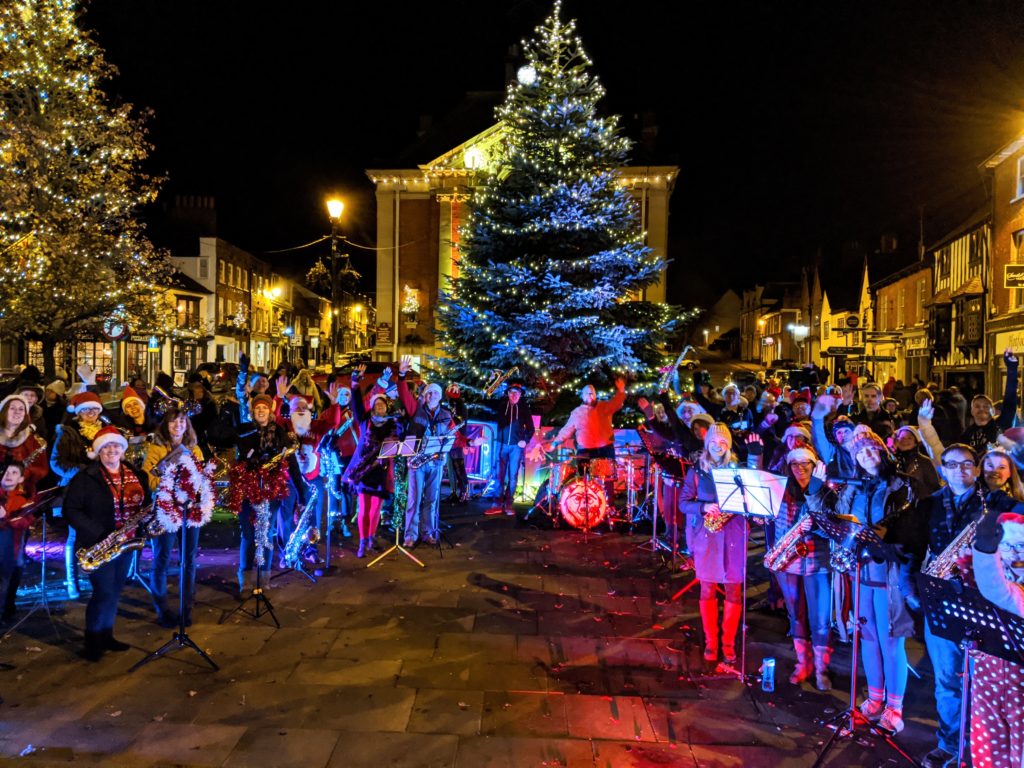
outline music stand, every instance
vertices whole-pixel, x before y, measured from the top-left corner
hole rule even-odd
[[[855,551],[857,555],[853,588],[853,633],[851,646],[850,703],[847,709],[821,723],[834,730],[811,768],[820,768],[830,752],[840,738],[848,737],[853,738],[858,724],[882,739],[898,754],[912,765],[919,765],[916,761],[896,744],[889,733],[867,719],[856,706],[858,683],[859,644],[861,631],[860,595],[861,573],[864,549],[870,545],[880,545],[882,541],[870,526],[823,516],[813,516],[816,526],[835,544]]]
[[[185,523],[189,504],[179,529],[179,603],[178,628],[170,640],[157,650],[153,651],[130,668],[130,673],[150,662],[160,658],[170,652],[183,648],[190,648],[196,652],[211,666],[214,671],[219,671],[219,666],[187,635],[185,623],[186,596],[184,586],[186,582],[185,576],[186,564],[186,532],[188,527]]]
[[[976,589],[965,587],[959,579],[944,580],[918,572],[917,582],[929,627],[934,635],[960,644],[964,651],[964,658],[961,682],[960,726],[957,765],[963,765],[964,758],[967,717],[970,705],[968,695],[973,680],[970,650],[977,650],[1017,664],[1024,662],[1024,619],[999,608],[989,601]]]
[[[420,442],[416,437],[408,437],[403,440],[393,439],[383,441],[378,456],[378,461],[394,459],[399,456],[411,457],[417,454],[417,448]],[[414,556],[409,550],[402,546],[400,537],[403,528],[396,523],[395,528],[395,544],[379,555],[365,566],[368,568],[383,560],[395,551],[402,553],[419,566],[425,568],[427,565]],[[452,442],[454,445],[454,436]]]
[[[653,481],[653,493],[647,495],[646,501],[653,500],[651,512],[652,528],[651,541],[641,547],[649,546],[652,553],[661,549],[671,550],[673,565],[677,555],[677,532],[671,547],[663,543],[657,535],[661,490],[661,476],[666,473],[673,477],[684,478],[685,473],[681,459],[678,455],[678,445],[647,429],[638,429],[638,434],[643,444],[655,466],[648,474],[649,483],[652,475],[657,474]],[[677,524],[672,527],[675,532],[679,529]]]

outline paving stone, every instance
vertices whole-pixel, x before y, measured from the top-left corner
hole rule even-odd
[[[407,730],[413,733],[453,734],[463,736],[479,735],[481,731],[481,720],[483,713],[485,695],[483,691],[471,691],[424,689],[417,692]]]
[[[133,742],[125,750],[127,757],[135,759],[142,758],[155,762],[178,763],[196,766],[222,766],[246,730],[244,726],[208,725],[191,725],[167,723],[149,723],[141,728]]]
[[[471,666],[469,662],[464,660],[443,660],[428,659],[424,660],[411,660],[403,663],[397,684],[401,686],[416,688],[455,689],[462,690],[469,687]]]
[[[192,722],[199,724],[214,724],[250,726],[257,723],[264,727],[277,728],[299,725],[321,705],[321,700],[336,690],[333,686],[321,685],[285,684],[253,682],[235,682],[221,686],[208,694],[198,695],[192,700]]]
[[[566,695],[565,700],[570,735],[578,738],[650,741],[655,741],[656,737],[642,700],[638,697],[577,695]]]
[[[450,768],[456,764],[456,751],[459,746],[459,737],[451,735],[412,734],[402,733],[382,733],[362,738],[342,739],[328,763],[326,768]]]
[[[491,736],[482,736],[459,739],[456,767],[471,766],[475,768],[522,768],[526,766],[556,766],[560,768],[594,768],[594,757],[590,742],[570,739],[538,738]]]
[[[330,659],[311,659],[298,663],[293,673],[289,678],[289,682],[355,686],[370,685],[377,686],[394,685],[400,673],[402,665],[401,660],[377,660],[365,661],[332,658]]]
[[[224,764],[224,768],[254,768],[267,765],[269,756],[276,768],[305,768],[324,765],[328,762],[339,740],[339,735],[336,731],[288,728],[263,728],[251,729],[240,739]]]
[[[378,733],[406,731],[417,692],[409,689],[388,687],[343,687],[330,686],[317,698],[313,707],[309,707],[302,719],[301,724],[304,728],[364,733],[370,741],[376,740]]]
[[[728,745],[717,746],[691,745],[691,751],[699,768],[804,768],[813,764],[816,758],[816,753],[809,749],[797,748],[785,751],[755,747]],[[842,765],[850,766],[871,764],[857,761],[836,763],[837,768]]]
[[[485,633],[476,632],[472,633],[443,633],[438,635],[433,655],[435,659],[464,660],[471,662],[475,660],[500,661],[514,661],[516,656],[516,636],[511,634]]]
[[[628,742],[593,741],[595,764],[603,768],[697,768],[697,762],[690,748],[685,742],[680,744],[659,744]]]
[[[518,736],[527,737],[569,736],[564,701],[566,697],[560,694],[495,692],[486,692],[484,696],[481,732],[485,735]]]

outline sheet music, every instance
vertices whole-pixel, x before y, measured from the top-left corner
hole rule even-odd
[[[712,469],[719,506],[722,511],[759,517],[776,517],[781,504],[787,481],[786,477],[759,470],[726,467]]]

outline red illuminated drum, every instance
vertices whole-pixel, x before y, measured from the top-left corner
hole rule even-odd
[[[608,458],[595,458],[590,460],[590,477],[597,479],[606,479],[615,477],[616,473],[616,464],[614,459]]]
[[[559,495],[559,507],[563,518],[569,526],[579,529],[592,529],[605,520],[607,516],[607,502],[602,482],[577,478],[570,480],[563,486]]]

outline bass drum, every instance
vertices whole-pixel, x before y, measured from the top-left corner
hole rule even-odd
[[[575,478],[568,481],[562,488],[559,495],[559,506],[562,517],[568,525],[578,529],[592,529],[606,520],[608,511],[606,498],[602,482]]]

